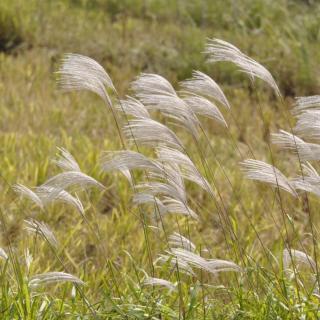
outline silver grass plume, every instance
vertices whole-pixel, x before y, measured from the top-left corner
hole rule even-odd
[[[213,99],[223,104],[226,108],[230,109],[230,105],[228,101],[223,92],[217,83],[210,77],[206,74],[202,72],[198,71],[193,71],[192,78],[188,79],[184,81],[180,82],[182,89],[187,92],[193,93]]]
[[[69,151],[64,148],[58,148],[59,152],[60,150],[60,156],[59,154],[58,158],[53,160],[54,163],[65,171],[81,171],[79,166],[77,162],[74,158],[70,153]]]
[[[211,187],[207,180],[204,178],[195,166],[191,159],[185,154],[179,151],[172,148],[166,147],[160,147],[156,149],[158,157],[157,161],[161,162],[168,163],[172,165],[178,165],[181,171],[182,177],[188,180],[192,181],[198,185],[209,193],[213,193]]]
[[[26,248],[24,252],[25,261],[28,273],[29,273],[31,265],[33,262],[33,257],[29,250],[29,248]]]
[[[175,247],[180,248],[194,252],[195,252],[196,248],[196,246],[188,239],[180,234],[176,232],[173,233],[173,234],[169,236],[169,245],[172,249],[173,248]]]
[[[13,190],[23,196],[27,198],[33,202],[43,210],[47,205],[53,202],[62,202],[70,205],[76,208],[81,215],[84,215],[84,209],[82,204],[78,197],[74,197],[66,191],[62,189],[48,186],[42,186],[35,188],[35,191],[32,190],[20,184],[13,185]]]
[[[190,95],[188,96],[183,98],[184,101],[196,114],[208,117],[215,120],[219,123],[226,127],[228,127],[228,126],[222,114],[218,108],[214,103],[207,99],[203,97],[195,95]]]
[[[141,192],[134,195],[133,199],[133,203],[138,204],[152,204],[157,210],[161,216],[165,216],[167,214],[178,214],[180,215],[189,216],[194,219],[198,220],[199,218],[197,214],[183,201],[171,198],[172,197],[165,196],[160,199],[154,195],[151,194],[149,194],[154,192],[146,193]]]
[[[109,151],[104,153],[101,160],[102,164],[102,168],[105,172],[116,170],[131,170],[138,169],[147,170],[160,171],[161,167],[154,161],[148,158],[141,153],[129,150],[123,150],[121,151]]]
[[[308,110],[298,115],[297,116],[297,121],[296,125],[293,130],[295,134],[296,134],[302,137],[314,140],[319,140],[320,138],[320,110]]]
[[[290,251],[287,249],[286,248],[283,252],[283,263],[284,269],[288,269],[291,263],[292,263],[292,259],[294,259],[296,263],[301,263],[306,265],[310,267],[315,271],[316,269],[316,264],[312,257],[301,251],[293,249],[290,249]]]
[[[77,196],[73,196],[68,192],[64,190],[57,188],[45,186],[41,186],[36,188],[36,193],[41,200],[44,207],[45,206],[46,206],[52,202],[59,202],[67,204],[73,206],[83,217],[85,214],[84,208],[80,200]]]
[[[302,97],[297,97],[296,99],[296,103],[294,108],[292,111],[292,113],[296,115],[302,112],[309,110],[319,110],[320,108],[320,95],[316,95],[312,96]]]
[[[13,186],[13,190],[18,194],[22,196],[27,198],[33,202],[42,209],[44,209],[44,207],[42,201],[36,193],[27,187],[21,184],[16,184]]]
[[[174,284],[167,280],[158,278],[151,277],[147,277],[143,282],[143,285],[146,286],[156,286],[165,287],[171,291],[175,291],[176,290],[176,286]]]
[[[181,173],[180,168],[177,163],[171,162],[173,163],[161,163],[161,171],[150,171],[149,174],[150,179],[153,179],[157,181],[163,181],[173,187],[177,192],[180,196],[175,199],[180,199],[186,202],[187,196],[184,181],[184,179]]]
[[[7,254],[3,248],[0,248],[0,258],[4,259],[2,260],[7,260],[8,259],[8,255]]]
[[[149,94],[174,96],[176,93],[170,82],[163,77],[159,75],[155,74],[142,73],[136,80],[132,82],[131,87],[136,94],[139,99],[144,100],[145,97],[148,102]]]
[[[162,172],[149,172],[149,178],[156,180],[151,182],[151,186],[149,182],[141,185],[145,190],[148,193],[152,195],[162,196],[161,200],[163,205],[166,209],[165,213],[173,213],[180,214],[192,217],[196,219],[199,217],[187,206],[187,196],[185,188],[184,181],[179,168],[177,164],[173,163],[171,164],[167,163],[162,165]]]
[[[291,182],[297,190],[302,190],[308,192],[310,192],[318,196],[320,196],[320,177],[316,170],[311,164],[307,162],[306,164],[302,164],[303,174],[305,175],[294,178]]]
[[[41,285],[45,285],[55,283],[66,282],[70,282],[79,285],[84,285],[84,282],[78,278],[70,274],[62,272],[49,272],[35,275],[30,279],[29,283],[29,287],[32,288],[36,288]]]
[[[91,186],[97,187],[101,189],[105,189],[103,185],[93,178],[81,172],[75,171],[66,171],[68,172],[63,172],[53,177],[48,180],[42,185],[39,187],[52,188],[53,191],[51,195],[53,199],[54,198],[59,195],[63,191],[71,187],[76,190],[81,189],[85,189]]]
[[[258,78],[262,80],[268,84],[275,92],[277,96],[281,96],[280,91],[274,79],[269,71],[263,66],[253,59],[241,52],[238,48],[231,44],[225,41],[218,39],[212,39],[206,44],[205,53],[208,54],[208,62],[214,62],[225,61],[234,63],[241,71],[249,75],[251,79]]]
[[[121,112],[123,112],[127,115],[133,116],[133,117],[142,119],[145,118],[147,119],[151,117],[148,111],[141,101],[129,96],[127,96],[125,100],[121,100],[119,105],[115,106],[117,107],[115,108]]]
[[[311,164],[307,162],[306,164],[302,164],[303,170],[306,176],[310,178],[310,179],[314,179],[315,182],[320,182],[320,178],[319,175],[316,170]]]
[[[184,261],[192,267],[198,268],[210,273],[215,274],[219,272],[223,272],[230,271],[240,272],[241,268],[238,265],[231,261],[216,259],[206,259],[197,254],[190,251],[191,250],[187,250],[180,248],[172,248],[169,253],[173,255]]]
[[[183,215],[188,216],[189,216],[194,219],[199,220],[199,218],[197,214],[184,202],[180,200],[171,198],[167,196],[163,198],[163,204],[166,208],[167,212],[170,213],[174,214],[174,213]]]
[[[199,121],[190,107],[179,97],[170,83],[166,79],[159,75],[153,74],[147,74],[143,73],[133,82],[131,87],[135,93],[136,97],[143,103],[148,110],[159,110],[163,115],[175,120],[195,135],[197,135],[197,128]]]
[[[146,193],[140,192],[133,195],[133,203],[136,205],[149,204],[153,204],[161,216],[164,216],[168,211],[166,207],[162,202],[160,199],[153,195]]]
[[[43,222],[40,222],[34,219],[28,219],[30,220],[25,220],[26,227],[25,228],[28,232],[36,234],[40,234],[41,237],[45,240],[49,242],[51,246],[55,247],[53,248],[58,248],[58,242],[54,234],[50,228],[49,229],[48,225]]]
[[[130,170],[123,168],[124,169],[120,169],[120,171],[122,174],[128,181],[131,187],[135,186],[134,185],[133,179],[131,174]]]
[[[169,184],[163,182],[151,181],[149,182],[141,183],[137,185],[136,184],[136,189],[140,192],[146,193],[153,196],[160,196],[158,195],[164,196],[173,197],[172,198],[184,203],[185,203],[185,194],[180,192],[182,191]]]
[[[223,272],[228,272],[230,271],[239,272],[243,269],[240,269],[242,268],[232,261],[225,260],[219,259],[207,259],[207,263],[208,269],[211,271],[208,271],[212,273]]]
[[[82,55],[76,54],[66,54],[62,60],[62,64],[59,71],[57,72],[60,77],[58,81],[60,86],[63,90],[70,91],[88,90],[93,92],[100,96],[111,108],[112,104],[106,88],[110,88],[112,91],[117,92],[116,91],[111,79],[102,66],[94,60],[88,57]]]
[[[179,270],[179,272],[192,276],[196,276],[191,267],[185,260],[181,259],[170,254],[160,254],[159,256],[154,263],[156,266],[158,263],[162,265],[165,264],[170,264],[173,270]]]
[[[139,119],[135,120],[131,120],[124,128],[124,133],[128,140],[135,141],[140,144],[148,146],[155,147],[160,144],[170,146],[179,149],[183,149],[183,145],[173,131],[164,125],[154,120],[150,119]]]
[[[312,257],[301,251],[293,249],[285,249],[283,252],[283,267],[285,272],[291,279],[296,276],[296,272],[293,272],[293,267],[297,271],[298,267],[302,264],[310,268],[312,271],[309,276],[312,283],[314,287],[313,292],[314,295],[319,296],[319,284],[318,279],[316,273],[317,266],[315,262]],[[302,280],[296,278],[298,283],[303,286]],[[292,268],[289,266],[292,265]]]
[[[109,151],[104,153],[101,159],[102,170],[106,172],[116,170],[120,171],[127,179],[133,188],[133,182],[132,175],[130,171],[135,169],[150,170],[158,171],[161,170],[156,162],[148,158],[141,153],[129,150],[124,150],[120,151]]]
[[[294,186],[288,178],[275,167],[262,161],[251,159],[247,159],[241,163],[242,169],[246,175],[248,179],[255,180],[272,185],[274,187],[279,188],[288,192],[294,196],[297,196]]]
[[[320,145],[306,142],[300,138],[290,133],[280,129],[280,133],[272,134],[271,137],[272,143],[278,146],[282,149],[293,151],[294,153],[298,153],[299,157],[301,161],[316,160],[320,160]]]

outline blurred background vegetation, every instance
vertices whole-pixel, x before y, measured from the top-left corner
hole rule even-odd
[[[52,1],[30,0],[2,0],[0,6],[0,51],[6,54],[22,55],[27,51],[46,50],[53,64],[61,53],[73,51],[91,56],[101,62],[109,71],[115,82],[125,89],[129,81],[140,71],[144,71],[161,73],[174,82],[188,77],[193,69],[200,69],[214,76],[217,81],[236,86],[243,81],[237,74],[226,72],[205,65],[202,51],[207,37],[221,38],[233,43],[268,67],[277,80],[284,94],[290,96],[312,94],[319,90],[319,72],[318,65],[320,53],[320,5],[319,1],[295,0],[226,0],[222,1],[200,0],[187,1],[183,0],[62,0]]]

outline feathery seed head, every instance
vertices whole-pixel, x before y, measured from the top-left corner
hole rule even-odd
[[[241,163],[242,169],[246,175],[248,179],[255,180],[272,185],[274,187],[282,189],[288,192],[294,196],[297,196],[294,186],[289,179],[282,174],[278,169],[273,166],[262,161],[251,159],[247,159]]]
[[[190,95],[183,98],[183,99],[186,104],[197,114],[208,117],[215,120],[221,124],[226,127],[228,127],[228,126],[222,114],[216,105],[209,100],[203,97],[195,95]]]
[[[164,279],[149,277],[148,277],[143,281],[143,285],[146,286],[156,286],[165,287],[172,291],[176,290],[176,286],[172,283],[171,282]]]
[[[226,108],[230,109],[230,105],[228,101],[223,92],[216,82],[210,77],[204,73],[199,71],[193,71],[192,78],[181,82],[180,84],[183,90],[187,92],[194,93],[198,95],[213,99],[223,104]]]
[[[160,144],[163,145],[167,145],[180,150],[183,149],[183,145],[173,131],[164,125],[154,120],[150,119],[139,119],[135,120],[131,120],[124,128],[124,133],[128,140],[135,141],[140,144],[155,147]]]
[[[35,275],[30,279],[29,283],[29,287],[32,289],[36,288],[41,285],[45,285],[55,283],[65,282],[69,282],[80,285],[84,285],[84,282],[78,278],[70,274],[62,272],[49,272]]]
[[[126,100],[121,100],[119,105],[116,106],[116,107],[118,111],[123,112],[127,115],[129,115],[139,119],[150,118],[150,115],[148,111],[144,105],[138,100],[132,97],[128,96],[127,95]]]
[[[16,184],[13,186],[13,190],[18,194],[22,196],[27,198],[33,202],[42,209],[44,208],[42,201],[36,193],[27,187],[21,184]]]
[[[283,130],[280,130],[280,132],[276,134],[271,134],[272,143],[278,146],[283,149],[286,149],[298,154],[301,161],[316,160],[320,160],[320,145],[306,142],[300,138],[294,135]]]
[[[275,92],[277,96],[281,96],[280,91],[274,79],[269,71],[263,66],[256,61],[246,55],[233,45],[225,41],[218,39],[209,40],[206,46],[205,52],[208,56],[208,62],[215,62],[224,61],[231,62],[238,66],[241,71],[249,75],[251,79],[258,78],[262,80],[268,84]]]
[[[112,104],[110,98],[107,92],[106,88],[110,88],[112,91],[116,92],[115,88],[110,77],[101,65],[94,60],[88,57],[82,55],[76,54],[66,54],[62,60],[62,64],[59,71],[57,72],[60,77],[58,81],[60,86],[63,90],[70,91],[88,90],[93,92],[100,96],[111,108]]]
[[[61,153],[58,158],[53,160],[53,162],[65,171],[81,171],[79,166],[75,159],[74,158],[69,152],[69,151],[63,148],[58,148],[58,149],[60,152]]]
[[[34,219],[28,219],[30,220],[25,220],[26,227],[25,228],[28,232],[36,234],[39,234],[55,248],[59,247],[58,246],[58,242],[54,234],[50,228],[44,222],[40,222]]]

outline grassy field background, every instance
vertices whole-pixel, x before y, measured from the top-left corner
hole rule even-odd
[[[29,275],[51,271],[68,271],[86,282],[83,292],[100,319],[281,319],[316,319],[317,298],[310,295],[298,305],[295,289],[284,299],[277,291],[278,284],[271,285],[273,277],[252,225],[256,228],[261,240],[276,259],[280,259],[283,250],[281,222],[281,209],[275,201],[275,193],[265,186],[245,181],[238,165],[239,161],[252,156],[251,150],[257,159],[270,161],[269,134],[281,128],[289,130],[291,119],[289,113],[296,97],[320,93],[320,5],[317,1],[199,0],[190,1],[174,0],[72,0],[68,1],[2,0],[0,4],[0,116],[1,176],[0,193],[2,218],[1,245],[4,249],[13,248],[20,270],[1,264],[1,294],[0,309],[4,319],[90,319],[94,317],[82,294],[72,295],[72,285],[49,286],[36,294],[27,291],[26,282]],[[231,112],[224,114],[229,125],[228,132],[208,119],[203,122],[213,148],[212,152],[203,136],[201,144],[231,219],[239,247],[248,252],[260,269],[261,274],[234,286],[226,276],[203,276],[199,282],[188,280],[177,295],[139,286],[145,272],[151,275],[144,235],[136,208],[131,204],[132,190],[122,175],[101,173],[99,159],[103,151],[120,149],[120,144],[110,113],[99,99],[90,93],[62,93],[57,89],[55,72],[64,53],[86,54],[98,61],[108,72],[122,98],[128,93],[130,83],[141,72],[159,73],[177,86],[179,82],[191,76],[192,70],[200,70],[207,73],[221,85],[232,106]],[[18,182],[30,187],[38,186],[59,171],[51,160],[57,153],[56,147],[64,147],[74,155],[82,170],[106,185],[105,192],[92,191],[80,195],[92,228],[98,230],[102,239],[98,241],[76,211],[67,206],[55,205],[42,212],[27,201],[20,199],[10,188]],[[189,233],[192,241],[209,250],[206,254],[217,258],[235,260],[230,249],[234,244],[231,239],[224,239],[214,205],[205,193],[188,183],[188,191],[200,211],[200,221],[187,223],[184,218],[179,218],[180,231]],[[284,97],[282,102],[261,82],[252,83],[228,64],[214,65],[205,63],[204,46],[207,38],[220,38],[232,43],[268,68],[279,85]],[[312,255],[312,239],[303,201],[284,196],[287,213],[295,225],[289,232],[292,243],[298,247],[302,243]],[[29,216],[48,223],[59,241],[58,260],[46,242],[29,235],[24,229],[24,220]],[[294,156],[274,150],[275,164],[286,174],[296,173],[298,169]],[[149,235],[154,259],[167,248],[163,234],[149,227]],[[201,164],[195,144],[182,130],[179,134],[197,164]],[[175,218],[170,217],[165,222],[167,233],[178,231]],[[27,248],[34,259],[29,269],[24,263]],[[203,283],[210,283],[208,300],[203,301]],[[316,217],[318,201],[311,197],[311,208]],[[155,274],[160,278],[169,272],[160,268]],[[223,167],[233,186],[228,183],[219,166]],[[258,115],[261,106],[265,121]],[[255,290],[244,290],[253,284]],[[316,231],[320,223],[315,219]]]

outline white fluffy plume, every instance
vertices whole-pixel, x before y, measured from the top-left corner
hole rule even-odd
[[[283,252],[283,265],[284,269],[288,269],[291,264],[292,264],[292,260],[294,260],[294,263],[303,264],[304,264],[310,267],[315,271],[316,269],[316,264],[312,257],[301,251],[293,249],[287,250],[289,249],[285,249]]]
[[[34,219],[28,219],[30,220],[25,220],[26,227],[25,228],[28,232],[36,234],[40,234],[44,239],[50,243],[50,245],[57,249],[58,245],[58,242],[54,234],[50,228],[44,222],[40,222]]]
[[[53,160],[54,163],[65,171],[81,171],[79,166],[77,162],[70,152],[64,148],[58,148],[59,152],[60,150],[60,156],[59,154],[58,158]]]
[[[238,66],[241,71],[249,75],[251,79],[258,78],[262,80],[268,84],[275,91],[276,95],[281,96],[279,89],[274,79],[269,71],[263,66],[256,61],[241,52],[238,48],[231,44],[225,41],[218,39],[209,40],[206,46],[205,53],[208,54],[208,61],[213,62],[224,61],[231,62]]]
[[[187,205],[187,203],[180,200],[174,199],[168,196],[163,198],[163,202],[162,202],[166,209],[168,213],[179,214],[187,216],[189,216],[194,219],[198,220],[199,218],[197,214]]]
[[[110,88],[111,90],[116,91],[113,84],[111,79],[102,66],[94,60],[88,57],[82,55],[76,54],[68,54],[63,57],[62,64],[58,73],[60,77],[59,82],[61,88],[67,91],[84,90],[88,90],[98,94],[111,108],[112,104],[107,92],[106,88]]]
[[[140,193],[136,193],[133,197],[133,203],[137,205],[148,204],[152,204],[157,211],[158,211],[161,216],[164,216],[168,211],[166,207],[159,198],[153,195],[147,193],[139,192]]]
[[[182,177],[186,179],[194,182],[209,193],[212,193],[212,189],[208,182],[201,174],[195,166],[191,159],[185,154],[179,151],[172,148],[164,147],[157,148],[158,161],[161,162],[168,163],[172,165],[178,165],[180,168]]]
[[[176,232],[173,233],[173,234],[169,236],[169,245],[172,249],[173,248],[175,247],[180,248],[194,252],[196,248],[196,246],[188,239],[180,234]]]
[[[280,147],[280,148],[289,150],[299,154],[300,161],[316,160],[320,160],[320,145],[306,142],[300,138],[294,135],[283,130],[279,130],[281,132],[271,135],[272,143]]]
[[[302,190],[308,192],[314,193],[315,195],[320,196],[320,177],[316,170],[310,163],[302,164],[302,166],[304,175],[294,178],[291,182],[297,190]]]
[[[172,255],[184,261],[192,267],[198,268],[213,274],[220,272],[224,272],[231,271],[240,272],[241,268],[238,265],[231,261],[216,259],[206,259],[197,254],[190,251],[191,250],[187,250],[180,248],[172,248],[170,252]]]
[[[16,184],[13,186],[13,190],[18,194],[32,201],[33,202],[42,209],[44,208],[42,201],[36,193],[27,187],[21,184]]]
[[[156,74],[143,74],[132,83],[132,88],[134,91],[137,98],[150,110],[159,110],[164,115],[176,121],[197,136],[197,126],[199,122],[193,111],[176,93],[174,89],[166,79]]]
[[[34,191],[20,184],[17,184],[13,186],[14,191],[27,198],[43,209],[49,204],[53,202],[62,202],[70,205],[74,207],[78,210],[81,215],[84,215],[84,209],[80,200],[76,197],[74,197],[66,191],[62,189],[43,185],[44,186],[37,187]]]
[[[183,192],[174,186],[167,183],[155,181],[149,181],[151,182],[147,182],[136,185],[136,189],[140,192],[146,193],[151,195],[154,196],[167,196],[177,200],[181,202],[185,203],[185,196],[184,192]]]
[[[0,248],[0,258],[4,259],[2,260],[7,260],[8,259],[8,255],[7,254],[3,248]]]
[[[241,163],[242,169],[243,171],[249,179],[258,181],[269,184],[273,186],[284,190],[288,192],[294,196],[297,196],[294,186],[288,178],[275,167],[262,161],[251,159],[247,159]]]
[[[148,111],[144,105],[138,100],[132,97],[128,96],[127,95],[126,100],[122,100],[120,101],[120,105],[115,106],[120,112],[124,112],[127,115],[134,116],[132,117],[139,118],[150,118],[149,112]]]
[[[184,91],[193,93],[213,99],[219,102],[229,109],[230,109],[230,105],[228,101],[223,92],[217,83],[210,77],[204,73],[197,71],[193,71],[192,78],[186,80],[179,83]]]
[[[84,282],[78,278],[73,275],[67,273],[61,272],[50,272],[46,273],[34,275],[30,280],[29,283],[30,288],[35,288],[41,285],[45,285],[54,283],[65,282],[71,282],[75,284],[82,285],[84,285]]]
[[[174,284],[167,280],[158,278],[150,277],[148,277],[143,281],[143,285],[146,286],[156,286],[165,287],[170,290],[172,291],[176,290],[176,288]]]
[[[59,202],[67,204],[73,206],[83,217],[84,215],[84,209],[82,204],[80,200],[77,196],[75,197],[66,191],[61,189],[48,186],[41,186],[36,188],[36,194],[38,195],[42,202],[44,206],[48,205],[52,202]]]
[[[176,93],[170,82],[163,77],[159,75],[155,74],[142,73],[136,80],[132,82],[131,87],[136,94],[139,99],[149,102],[148,98],[150,94],[159,95],[170,95],[174,96]]]
[[[182,177],[179,166],[175,163],[162,163],[162,171],[158,172],[159,171],[153,171],[149,172],[149,178],[155,180],[150,182],[160,183],[168,187],[164,188],[172,191],[172,193],[164,193],[164,194],[183,202],[186,203],[187,196],[183,177]]]
[[[127,138],[128,139],[147,146],[155,147],[160,144],[170,146],[179,149],[183,149],[182,144],[174,132],[164,125],[154,120],[148,119],[138,119],[129,121],[129,124],[124,127],[124,133]]]
[[[104,171],[123,170],[132,170],[136,169],[149,170],[157,171],[161,170],[158,163],[150,159],[145,156],[141,153],[129,150],[123,150],[121,151],[111,151],[103,153],[102,162],[102,168]]]
[[[219,123],[226,127],[228,127],[228,126],[222,114],[218,108],[214,103],[207,99],[203,97],[195,95],[189,95],[183,99],[188,106],[192,109],[194,113],[204,116],[208,117],[215,120]]]
[[[313,96],[301,97],[297,97],[296,99],[296,103],[295,107],[292,111],[293,114],[298,114],[305,111],[310,110],[320,110],[320,95],[315,95]]]
[[[186,203],[179,199],[175,199],[168,196],[160,196],[169,190],[165,189],[165,186],[161,185],[162,189],[159,189],[159,185],[157,183],[158,189],[156,190],[150,190],[149,193],[143,192],[136,193],[133,198],[133,202],[136,204],[152,204],[162,217],[168,214],[176,214],[180,215],[189,216],[194,219],[199,220],[198,216]],[[145,188],[147,185],[138,185],[138,188]],[[179,195],[173,194],[174,197]],[[155,196],[156,194],[162,198]],[[169,186],[168,189],[172,191]],[[150,189],[146,189],[147,192]]]
[[[63,172],[53,177],[48,180],[42,185],[38,188],[51,188],[52,191],[50,195],[51,198],[56,198],[60,193],[66,189],[71,188],[74,190],[85,189],[92,186],[97,187],[101,189],[105,189],[103,185],[93,178],[81,172],[75,171],[66,171],[68,172]]]
[[[315,140],[319,140],[320,138],[320,110],[308,110],[298,115],[297,116],[297,121],[296,125],[293,130],[295,134],[305,138]]]
[[[189,275],[193,276],[197,276],[196,275],[193,271],[192,268],[185,260],[181,259],[178,257],[171,254],[160,254],[158,258],[156,259],[155,264],[170,264],[173,270],[179,270],[179,272]]]

